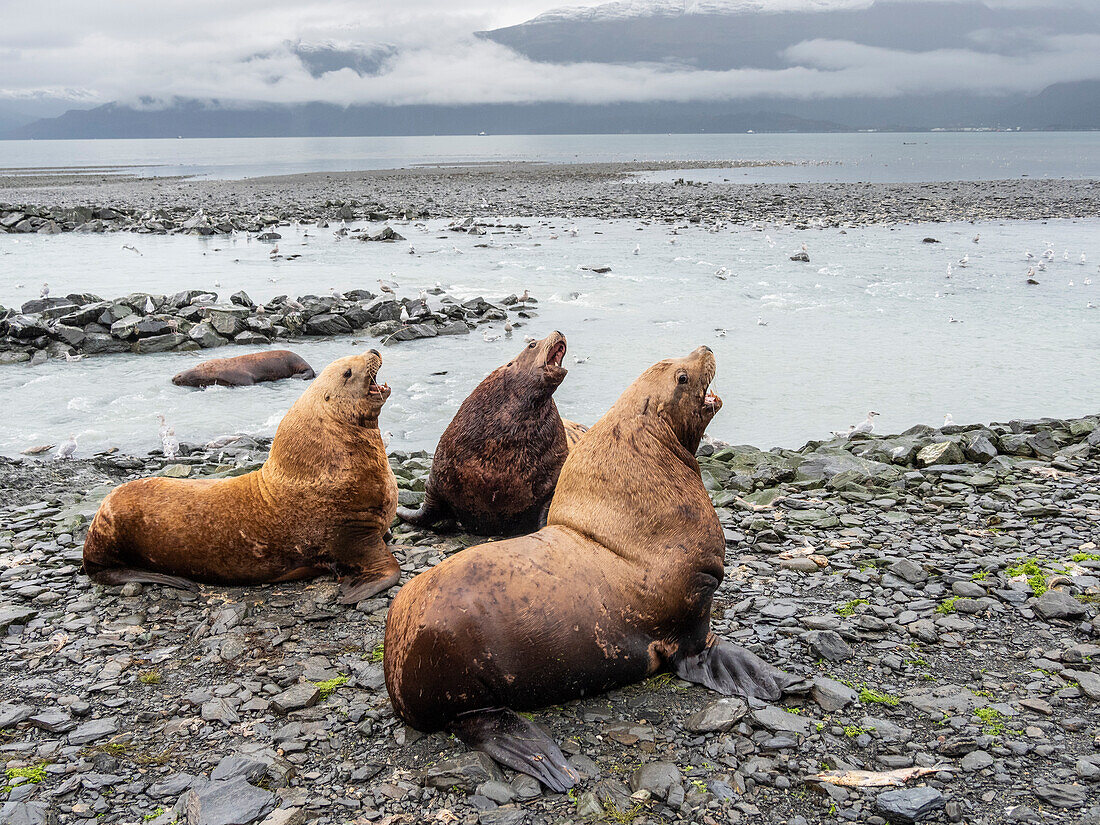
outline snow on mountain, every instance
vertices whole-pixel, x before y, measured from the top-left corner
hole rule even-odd
[[[550,10],[531,19],[528,23],[545,23],[559,21],[606,21],[656,17],[678,17],[688,15],[717,15],[775,13],[798,11],[807,12],[865,8],[872,6],[875,0],[618,0],[592,7],[562,7]]]

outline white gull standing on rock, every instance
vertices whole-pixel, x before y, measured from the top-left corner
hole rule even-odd
[[[179,442],[175,435],[174,428],[168,427],[165,433],[162,437],[162,448],[165,458],[172,459],[176,458],[179,453]]]
[[[955,423],[953,419],[952,414],[948,413],[949,414],[945,414],[944,421],[942,426],[944,427],[951,426]]]
[[[73,456],[77,448],[77,440],[75,435],[70,435],[69,439],[58,447],[56,454],[57,459],[72,459]]]
[[[50,290],[48,283],[43,283],[40,293],[41,298],[48,298]]]
[[[880,415],[880,414],[874,411],[869,411],[865,420],[854,427],[850,434],[861,433],[873,434],[874,428],[874,418]]]

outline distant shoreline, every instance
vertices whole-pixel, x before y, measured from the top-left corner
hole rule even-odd
[[[277,216],[281,221],[423,219],[474,216],[557,217],[739,223],[768,222],[793,226],[839,227],[875,224],[1013,219],[1028,220],[1100,217],[1100,181],[1093,179],[1030,179],[896,183],[747,183],[638,180],[635,172],[773,166],[782,162],[668,160],[655,162],[575,163],[502,162],[339,172],[313,172],[232,180],[71,174],[0,176],[0,216],[31,208],[57,226],[20,231],[68,232],[87,222],[66,212],[79,207],[114,211],[118,216],[94,231],[182,231],[181,224],[202,208],[206,214],[250,221],[262,213]]]

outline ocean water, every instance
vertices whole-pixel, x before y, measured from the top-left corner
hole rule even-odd
[[[448,232],[444,222],[391,224],[409,240],[391,245],[337,239],[331,230],[282,228],[281,252],[302,254],[298,261],[270,261],[268,243],[236,237],[108,235],[0,236],[0,304],[12,306],[36,296],[45,280],[56,294],[88,290],[109,298],[135,291],[167,293],[194,286],[228,295],[243,288],[255,299],[374,287],[379,277],[398,281],[398,293],[411,296],[440,282],[452,296],[498,298],[528,289],[539,301],[539,316],[507,338],[487,342],[481,328],[470,334],[385,346],[382,378],[394,389],[380,422],[393,436],[392,449],[432,448],[462,400],[487,373],[522,349],[524,336],[560,330],[569,338],[568,375],[555,397],[564,416],[593,423],[637,375],[654,361],[707,344],[715,350],[719,368],[714,388],[726,403],[708,431],[716,438],[761,446],[796,446],[862,420],[869,409],[879,411],[878,432],[900,431],[916,423],[940,424],[947,412],[959,423],[1044,415],[1069,416],[1100,412],[1100,307],[1100,236],[1100,220],[958,223],[813,230],[665,225],[639,221],[514,219],[520,230],[498,229],[480,237]],[[182,441],[201,442],[235,431],[269,435],[303,388],[295,381],[237,389],[191,390],[172,386],[170,376],[204,359],[252,351],[236,346],[201,353],[111,356],[0,368],[0,393],[7,412],[0,420],[0,452],[8,454],[77,434],[80,455],[111,446],[138,453],[158,446],[156,413],[164,413]],[[316,368],[377,341],[350,337],[290,344]],[[1025,249],[1039,256],[1049,247],[1056,253],[1034,287],[1025,284]],[[804,243],[812,261],[807,264],[788,260]],[[584,266],[611,266],[611,272],[598,276]]]
[[[559,163],[635,161],[730,160],[790,163],[794,165],[711,171],[693,170],[686,176],[696,180],[731,180],[739,182],[852,181],[872,182],[1100,177],[1100,132],[1070,132],[948,133],[605,135],[492,135],[482,136],[19,141],[0,141],[0,174],[29,174],[56,169],[102,174],[187,175],[227,179],[319,171],[340,171],[508,161]]]

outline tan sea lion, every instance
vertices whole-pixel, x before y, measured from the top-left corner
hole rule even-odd
[[[109,585],[139,580],[193,589],[192,581],[240,585],[303,579],[334,571],[342,584],[342,601],[351,604],[393,586],[399,579],[399,565],[383,541],[396,509],[397,489],[378,427],[378,414],[391,393],[388,387],[374,382],[383,359],[376,349],[364,354],[342,358],[329,365],[301,396],[280,423],[267,462],[257,471],[224,480],[187,480],[158,477],[127,482],[110,493],[97,510],[84,545],[84,569],[93,580]]]
[[[395,597],[388,616],[384,652],[385,679],[395,712],[412,727],[426,732],[448,728],[469,745],[561,792],[575,784],[576,774],[550,736],[514,712],[560,703],[635,682],[664,669],[720,692],[776,699],[791,680],[785,674],[709,632],[712,596],[724,576],[725,538],[694,456],[701,436],[722,402],[707,390],[716,370],[711,349],[701,346],[686,358],[664,360],[646,370],[579,442],[563,466],[545,527],[534,534],[470,548],[411,580]]]
[[[514,535],[539,529],[569,449],[570,435],[582,427],[570,421],[568,429],[560,416],[552,396],[568,372],[561,366],[567,347],[565,336],[556,331],[542,340],[529,342],[517,356],[485,378],[465,400],[438,442],[426,487],[424,502],[418,510],[398,507],[399,519],[426,528],[446,519],[456,518],[467,531],[483,535]]]
[[[315,372],[304,359],[292,352],[285,350],[273,350],[231,357],[207,360],[174,376],[172,381],[176,386],[203,387],[212,385],[231,386],[250,386],[258,383],[293,378],[307,380],[315,377]]]

